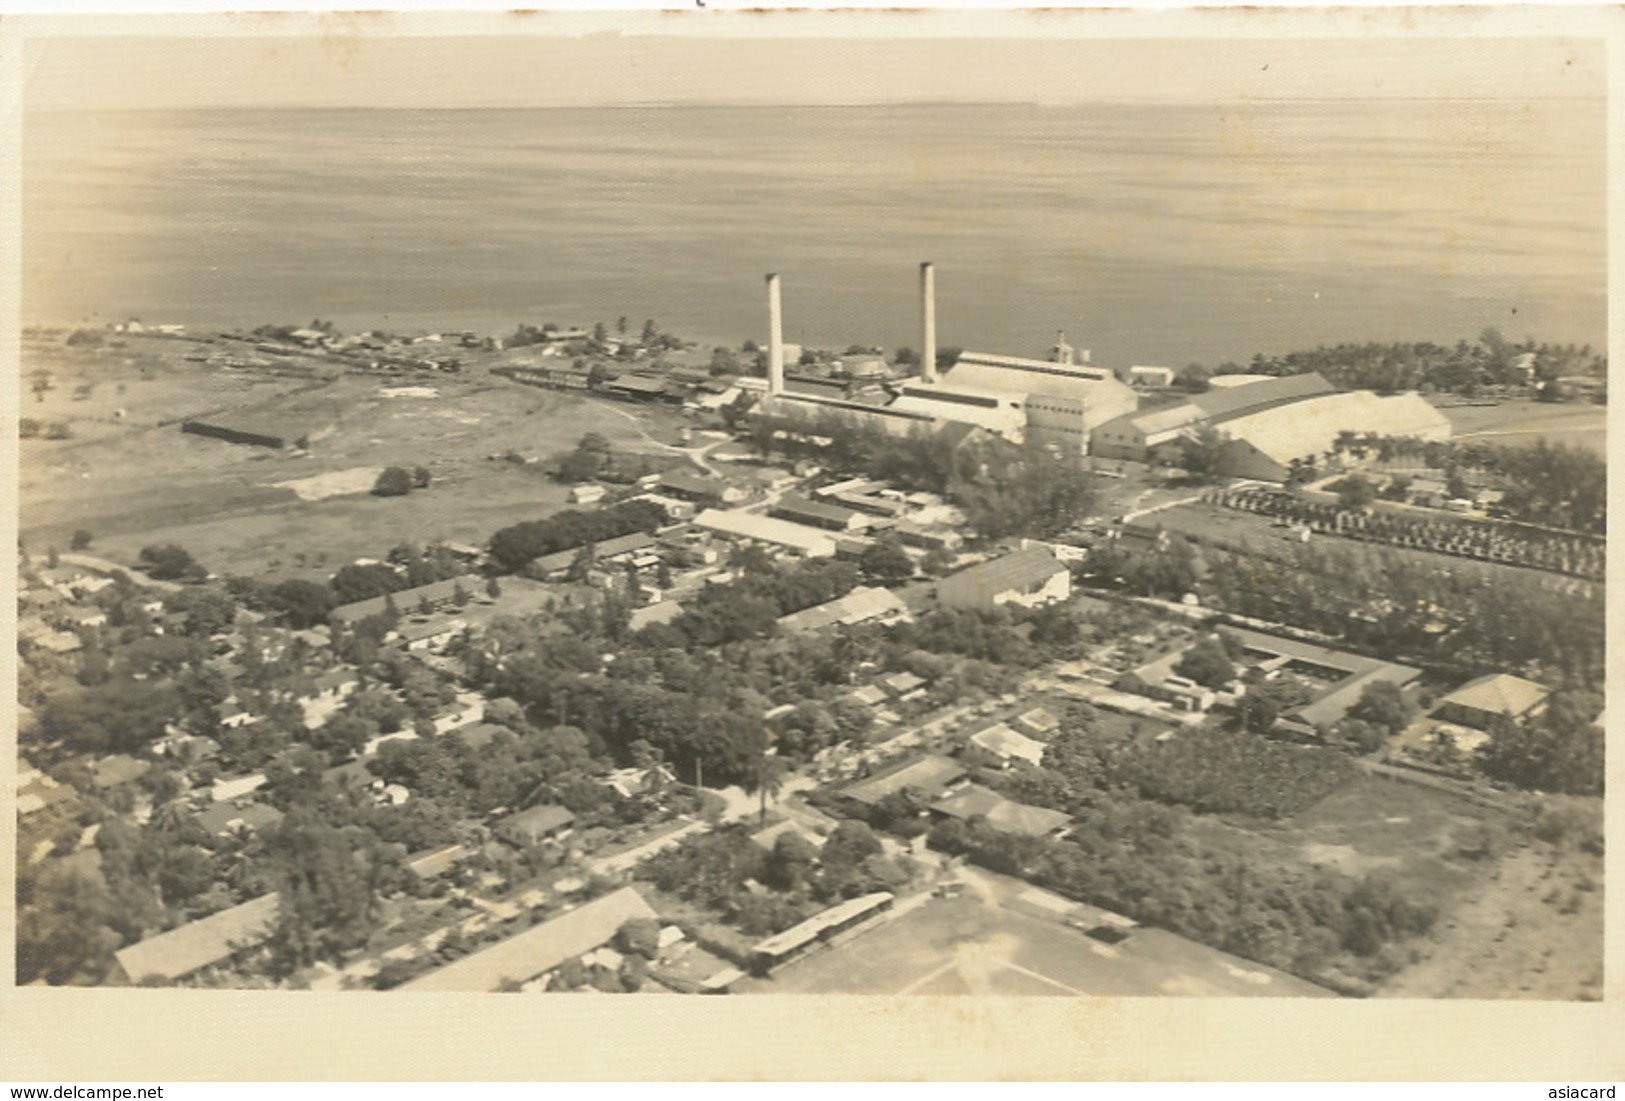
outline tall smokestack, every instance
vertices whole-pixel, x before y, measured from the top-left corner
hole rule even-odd
[[[922,379],[926,382],[935,382],[939,380],[937,365],[934,281],[934,264],[928,261],[920,264],[920,284],[922,327],[922,344],[921,357]]]
[[[768,368],[768,390],[770,394],[782,394],[784,387],[784,350],[780,280],[777,272],[766,275],[770,316]]]

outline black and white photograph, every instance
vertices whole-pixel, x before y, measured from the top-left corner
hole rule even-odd
[[[15,986],[146,989],[323,992],[382,1005],[431,994],[588,995],[848,998],[1596,1002],[1604,998],[1609,116],[1607,36],[1583,20],[1490,34],[1466,20],[1356,34],[1324,12],[1138,24],[1107,13],[711,13],[497,13],[461,26],[387,15],[25,18],[13,38],[16,213]]]

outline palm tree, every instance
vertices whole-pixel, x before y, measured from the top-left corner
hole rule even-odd
[[[788,769],[784,760],[771,751],[771,734],[763,728],[759,737],[758,750],[753,770],[744,782],[745,791],[760,795],[759,824],[765,823],[766,806],[770,798],[775,798],[783,787]]]

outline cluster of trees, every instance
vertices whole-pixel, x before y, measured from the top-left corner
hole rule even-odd
[[[40,737],[44,743],[58,742],[67,750],[100,754],[137,752],[162,735],[166,724],[185,711],[179,693],[173,685],[132,677],[122,677],[69,693],[52,693],[38,716]]]
[[[1268,818],[1286,818],[1305,809],[1356,777],[1356,768],[1345,754],[1326,748],[1285,744],[1248,731],[1202,730],[1182,733],[1167,741],[1139,748],[1113,763],[1108,779],[1134,786],[1144,797],[1188,806],[1199,812],[1235,813]]]
[[[428,469],[420,465],[409,470],[404,467],[394,466],[386,467],[378,476],[371,491],[372,495],[385,497],[406,496],[414,489],[428,488],[431,481],[431,475]]]
[[[549,342],[559,330],[558,324],[548,322],[539,327],[521,322],[512,334],[504,338],[504,347],[514,349]]]
[[[1148,730],[1103,725],[1091,707],[1067,707],[1042,765],[987,778],[1013,799],[1063,810],[1075,819],[1066,841],[1003,834],[980,820],[942,822],[929,833],[932,847],[1126,914],[1236,954],[1314,978],[1328,968],[1379,974],[1404,962],[1396,943],[1430,928],[1435,914],[1379,875],[1359,880],[1324,868],[1250,860],[1198,827],[1192,807],[1272,816],[1303,808],[1352,775],[1352,764],[1337,752],[1304,750],[1236,732],[1201,732],[1165,743],[1147,742]]]
[[[1346,343],[1278,355],[1256,354],[1247,366],[1224,362],[1216,371],[1193,363],[1180,372],[1177,381],[1188,389],[1201,390],[1213,374],[1253,373],[1279,376],[1318,372],[1342,390],[1368,389],[1383,393],[1411,390],[1456,392],[1470,397],[1495,387],[1524,389],[1530,381],[1522,365],[1526,355],[1532,353],[1536,380],[1547,381],[1570,375],[1607,376],[1607,359],[1586,346],[1537,343],[1531,338],[1519,343],[1508,341],[1497,329],[1487,327],[1474,342],[1459,340],[1451,347],[1430,342]]]
[[[501,529],[492,535],[488,548],[493,561],[503,572],[516,573],[537,557],[641,531],[652,531],[668,521],[663,509],[647,501],[631,501],[600,511],[564,510],[542,520],[524,522]]]
[[[390,551],[383,562],[353,563],[340,567],[326,583],[295,578],[268,584],[256,578],[236,575],[224,578],[225,593],[219,599],[276,616],[282,624],[297,630],[326,624],[333,608],[457,577],[467,572],[467,565],[444,546],[401,544]]]
[[[935,608],[909,623],[899,624],[889,630],[889,638],[899,646],[940,654],[949,654],[1019,668],[1030,668],[1047,661],[1074,657],[1082,638],[1080,623],[1072,612],[1058,606],[1029,610],[1006,606],[992,609]]]
[[[547,322],[539,327],[526,323],[517,324],[515,331],[503,339],[503,346],[511,349],[553,342],[561,330],[555,322]],[[661,332],[653,319],[644,322],[636,345],[645,349],[657,351],[683,347],[682,339]],[[603,321],[594,324],[589,338],[569,342],[567,350],[573,352],[600,354],[606,349],[609,339],[609,328]],[[630,345],[628,334],[630,330],[629,318],[622,316],[616,322],[616,333],[623,345]]]
[[[1542,715],[1526,720],[1499,719],[1490,729],[1491,740],[1479,750],[1478,765],[1490,776],[1531,790],[1586,796],[1601,796],[1604,792],[1606,735],[1596,720],[1602,711],[1603,697],[1591,692],[1555,693]]]
[[[186,549],[176,544],[161,544],[143,547],[139,553],[138,560],[142,568],[150,578],[156,580],[196,582],[207,578],[208,572]]]
[[[454,815],[482,817],[501,807],[516,809],[544,803],[563,805],[592,823],[597,817],[609,822],[621,821],[617,795],[591,778],[596,766],[588,736],[575,727],[555,727],[541,731],[523,725],[519,734],[498,734],[492,742],[475,749],[456,736],[383,743],[368,769],[380,778],[409,787],[416,798],[431,800]]]
[[[560,668],[556,658],[528,651],[505,659],[493,675],[495,690],[520,702],[531,722],[542,727],[570,724],[585,732],[592,750],[608,750],[624,761],[630,761],[630,746],[638,740],[646,741],[683,776],[699,776],[716,783],[743,782],[752,776],[763,740],[762,698],[739,687],[712,695],[704,684],[667,685]]]
[[[615,453],[609,440],[599,433],[591,432],[583,436],[574,450],[558,455],[554,461],[554,473],[558,480],[571,484],[595,480],[622,485],[629,485],[646,476],[670,469],[672,462],[671,458],[640,453]]]
[[[954,433],[918,429],[906,435],[894,435],[877,425],[829,411],[805,418],[759,417],[752,428],[755,445],[767,454],[815,458],[836,472],[869,476],[906,488],[944,494],[965,512],[968,526],[982,538],[993,540],[1018,535],[1049,537],[1069,529],[1091,513],[1098,499],[1097,486],[1080,459],[1064,457],[1037,445],[1017,446],[995,438],[962,440]]]
[[[1603,457],[1585,448],[1540,440],[1529,446],[1509,446],[1473,440],[1442,441],[1345,432],[1334,442],[1334,449],[1362,460],[1373,457],[1381,463],[1407,463],[1445,472],[1451,497],[1472,497],[1471,489],[1463,475],[1472,471],[1483,481],[1502,489],[1503,497],[1494,507],[1495,514],[1527,523],[1598,535],[1606,534],[1607,470]]]
[[[79,817],[63,823],[75,840],[85,825],[100,824],[94,847],[100,861],[96,874],[56,861],[19,874],[18,974],[21,981],[41,979],[53,984],[93,984],[104,980],[119,947],[277,890],[282,902],[268,953],[279,974],[355,947],[371,932],[380,897],[410,882],[399,861],[403,848],[389,844],[373,826],[372,817],[405,808],[375,808],[371,799],[312,787],[287,805],[289,814],[276,828],[215,837],[202,829],[187,806],[173,800],[178,791],[161,777],[148,783],[159,809],[145,826],[136,826],[89,796]]]
[[[871,626],[840,633],[781,635],[713,645],[695,642],[671,625],[654,625],[626,639],[611,662],[602,661],[608,643],[603,624],[574,616],[571,634],[547,633],[523,621],[499,618],[467,655],[471,679],[493,696],[508,696],[522,704],[531,723],[544,727],[566,723],[584,730],[594,748],[630,765],[635,744],[644,740],[683,777],[721,783],[752,781],[763,746],[766,710],[786,702],[794,709],[774,720],[772,728],[780,758],[797,762],[834,743],[861,738],[873,720],[868,708],[847,698],[855,667],[868,660],[886,668],[919,668],[938,659],[887,639],[883,629]]]
[[[37,418],[19,418],[18,427],[20,439],[42,438],[53,440],[63,440],[73,438],[72,428],[67,422],[59,421],[43,422]]]
[[[612,448],[610,442],[599,433],[591,432],[583,436],[574,450],[558,461],[557,475],[560,480],[571,483],[585,482],[598,477],[608,469],[612,461]]]
[[[764,936],[786,929],[834,902],[874,891],[898,889],[910,879],[910,869],[884,853],[879,840],[865,823],[842,821],[819,846],[792,829],[777,836],[770,851],[756,844],[742,825],[735,823],[689,839],[643,863],[637,874],[658,887],[714,911],[749,936]],[[769,893],[749,889],[752,881],[769,889]]]
[[[1404,963],[1399,941],[1430,930],[1437,916],[1432,907],[1417,903],[1392,881],[1375,874],[1358,880],[1325,869],[1251,860],[1207,842],[1190,828],[1186,813],[1117,793],[1102,793],[1065,841],[1008,836],[980,822],[946,821],[929,834],[932,847],[1029,880],[1073,898],[1100,905],[1237,955],[1313,978],[1331,970],[1363,970],[1373,978]]]
[[[1263,548],[1195,548],[1188,540],[1173,534],[1165,551],[1128,556],[1108,542],[1097,548],[1085,566],[1085,575],[1108,581],[1121,577],[1129,591],[1173,599],[1195,590],[1207,607],[1317,631],[1352,647],[1457,670],[1463,677],[1493,671],[1514,671],[1546,684],[1595,690],[1604,685],[1604,618],[1600,589],[1572,582],[1507,585],[1496,568],[1458,560],[1443,570],[1431,562],[1370,546],[1272,543]]]
[[[812,560],[787,567],[745,572],[731,584],[707,587],[658,637],[666,638],[670,632],[678,632],[689,646],[712,646],[762,637],[773,632],[777,618],[842,597],[856,587],[862,575],[855,564],[830,560]]]
[[[1162,742],[1134,730],[1107,732],[1091,708],[1081,705],[1066,709],[1062,725],[1047,748],[1042,770],[1027,770],[1006,780],[1013,798],[1086,816],[1100,790],[1129,790],[1146,799],[1183,806],[1203,813],[1237,813],[1253,817],[1284,818],[1299,812],[1351,781],[1358,772],[1346,754],[1327,748],[1289,745],[1246,730],[1201,729],[1181,732]]]

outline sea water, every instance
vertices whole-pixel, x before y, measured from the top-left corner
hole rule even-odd
[[[1213,362],[1346,340],[1471,339],[1489,325],[1512,337],[1604,345],[1606,319],[1604,109],[1590,100],[1521,103],[1434,100],[1178,106],[629,107],[606,109],[28,112],[24,121],[24,310],[27,323],[95,324],[127,318],[221,328],[331,320],[347,330],[510,332],[519,323],[656,325],[707,344],[766,339],[764,272],[782,273],[787,339],[815,346],[918,345],[917,263],[937,263],[939,345],[1042,356],[1058,331],[1106,364]]]

